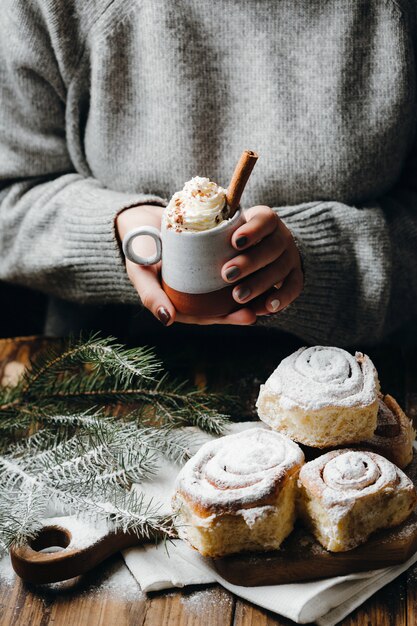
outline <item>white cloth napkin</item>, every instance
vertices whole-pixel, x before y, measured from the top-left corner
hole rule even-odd
[[[256,587],[246,587],[234,585],[222,578],[214,569],[209,560],[202,557],[181,541],[175,541],[167,547],[167,552],[163,546],[130,548],[123,553],[126,564],[144,592],[198,584],[218,583],[236,595],[270,611],[278,613],[299,623],[315,622],[320,626],[332,626],[341,620],[382,587],[393,580],[417,561],[417,553],[402,565],[375,571],[348,575],[312,582]]]
[[[298,623],[316,622],[320,626],[333,626],[361,604],[378,590],[398,576],[417,561],[417,553],[404,564],[380,570],[342,576],[311,582],[255,587],[236,586],[223,579],[214,569],[209,560],[202,557],[183,542],[178,540],[164,546],[148,546],[127,549],[123,554],[126,564],[145,592],[176,587],[217,582],[238,596],[264,608],[289,618]],[[150,496],[163,503],[163,510],[170,511],[170,501],[178,468],[172,464],[164,462],[160,472],[155,480],[141,484],[140,489]],[[231,425],[231,433],[260,425],[258,421]]]

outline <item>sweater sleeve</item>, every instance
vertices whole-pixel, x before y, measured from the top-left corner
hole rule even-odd
[[[410,158],[398,183],[392,190],[376,201],[359,206],[349,206],[343,203],[326,201],[303,204],[298,206],[276,208],[277,212],[292,232],[299,248],[303,264],[305,283],[301,296],[281,313],[264,319],[262,323],[287,330],[309,342],[342,345],[376,342],[417,315],[417,160],[415,156]]]
[[[127,277],[115,232],[115,218],[120,211],[129,206],[146,203],[164,205],[165,200],[157,196],[139,193],[129,194],[108,189],[97,180],[77,172],[68,152],[65,135],[65,111],[66,87],[49,35],[40,15],[18,15],[6,7],[0,23],[0,280],[25,285],[67,300],[93,303],[116,302],[137,302],[137,295]],[[35,4],[27,1],[25,11],[34,11]]]

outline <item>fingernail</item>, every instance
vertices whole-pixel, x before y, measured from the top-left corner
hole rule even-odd
[[[236,291],[236,297],[240,300],[242,301],[246,299],[250,296],[251,292],[251,290],[247,287],[242,287]]]
[[[275,312],[276,311],[279,309],[280,305],[281,304],[279,299],[273,299],[270,303],[270,309]]]
[[[232,266],[228,268],[225,273],[225,276],[227,280],[232,280],[236,278],[240,274],[240,270],[239,267],[235,266]]]
[[[236,239],[236,246],[239,248],[241,248],[246,245],[248,240],[247,236],[242,236]]]
[[[157,312],[157,316],[161,323],[165,326],[168,324],[171,319],[170,313],[168,311],[165,307],[162,306],[158,308]]]

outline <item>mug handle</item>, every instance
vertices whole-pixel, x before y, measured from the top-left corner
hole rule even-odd
[[[152,265],[160,261],[162,257],[162,242],[160,232],[158,229],[152,226],[143,226],[129,231],[125,236],[122,244],[124,255],[131,261],[137,264],[147,266]],[[138,255],[134,252],[133,247],[134,240],[138,237],[144,235],[152,237],[154,239],[156,246],[156,251],[155,255],[146,258]]]

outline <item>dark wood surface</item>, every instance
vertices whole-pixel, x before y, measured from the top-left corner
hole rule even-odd
[[[235,597],[217,585],[190,588],[144,595],[122,561],[120,556],[112,558],[92,572],[78,579],[54,585],[36,586],[23,583],[15,577],[7,562],[0,560],[0,626],[45,626],[51,623],[55,626],[166,625],[208,626],[212,625],[257,626],[291,626],[291,621],[263,610]],[[247,408],[243,417],[253,416],[253,406],[259,385],[274,368],[282,358],[300,345],[297,340],[253,329],[240,332],[235,329],[227,331],[199,331],[185,330],[170,334],[163,333],[162,338],[148,334],[144,343],[157,346],[158,352],[173,372],[182,376],[186,375],[198,383],[206,383],[214,389],[229,386],[245,398]],[[342,622],[343,626],[399,626],[417,624],[417,565],[382,589]],[[366,350],[377,366],[383,391],[394,395],[417,424],[417,349],[409,347],[405,351],[392,344]],[[46,341],[40,338],[27,338],[18,340],[0,340],[0,381],[18,376],[22,366]]]

